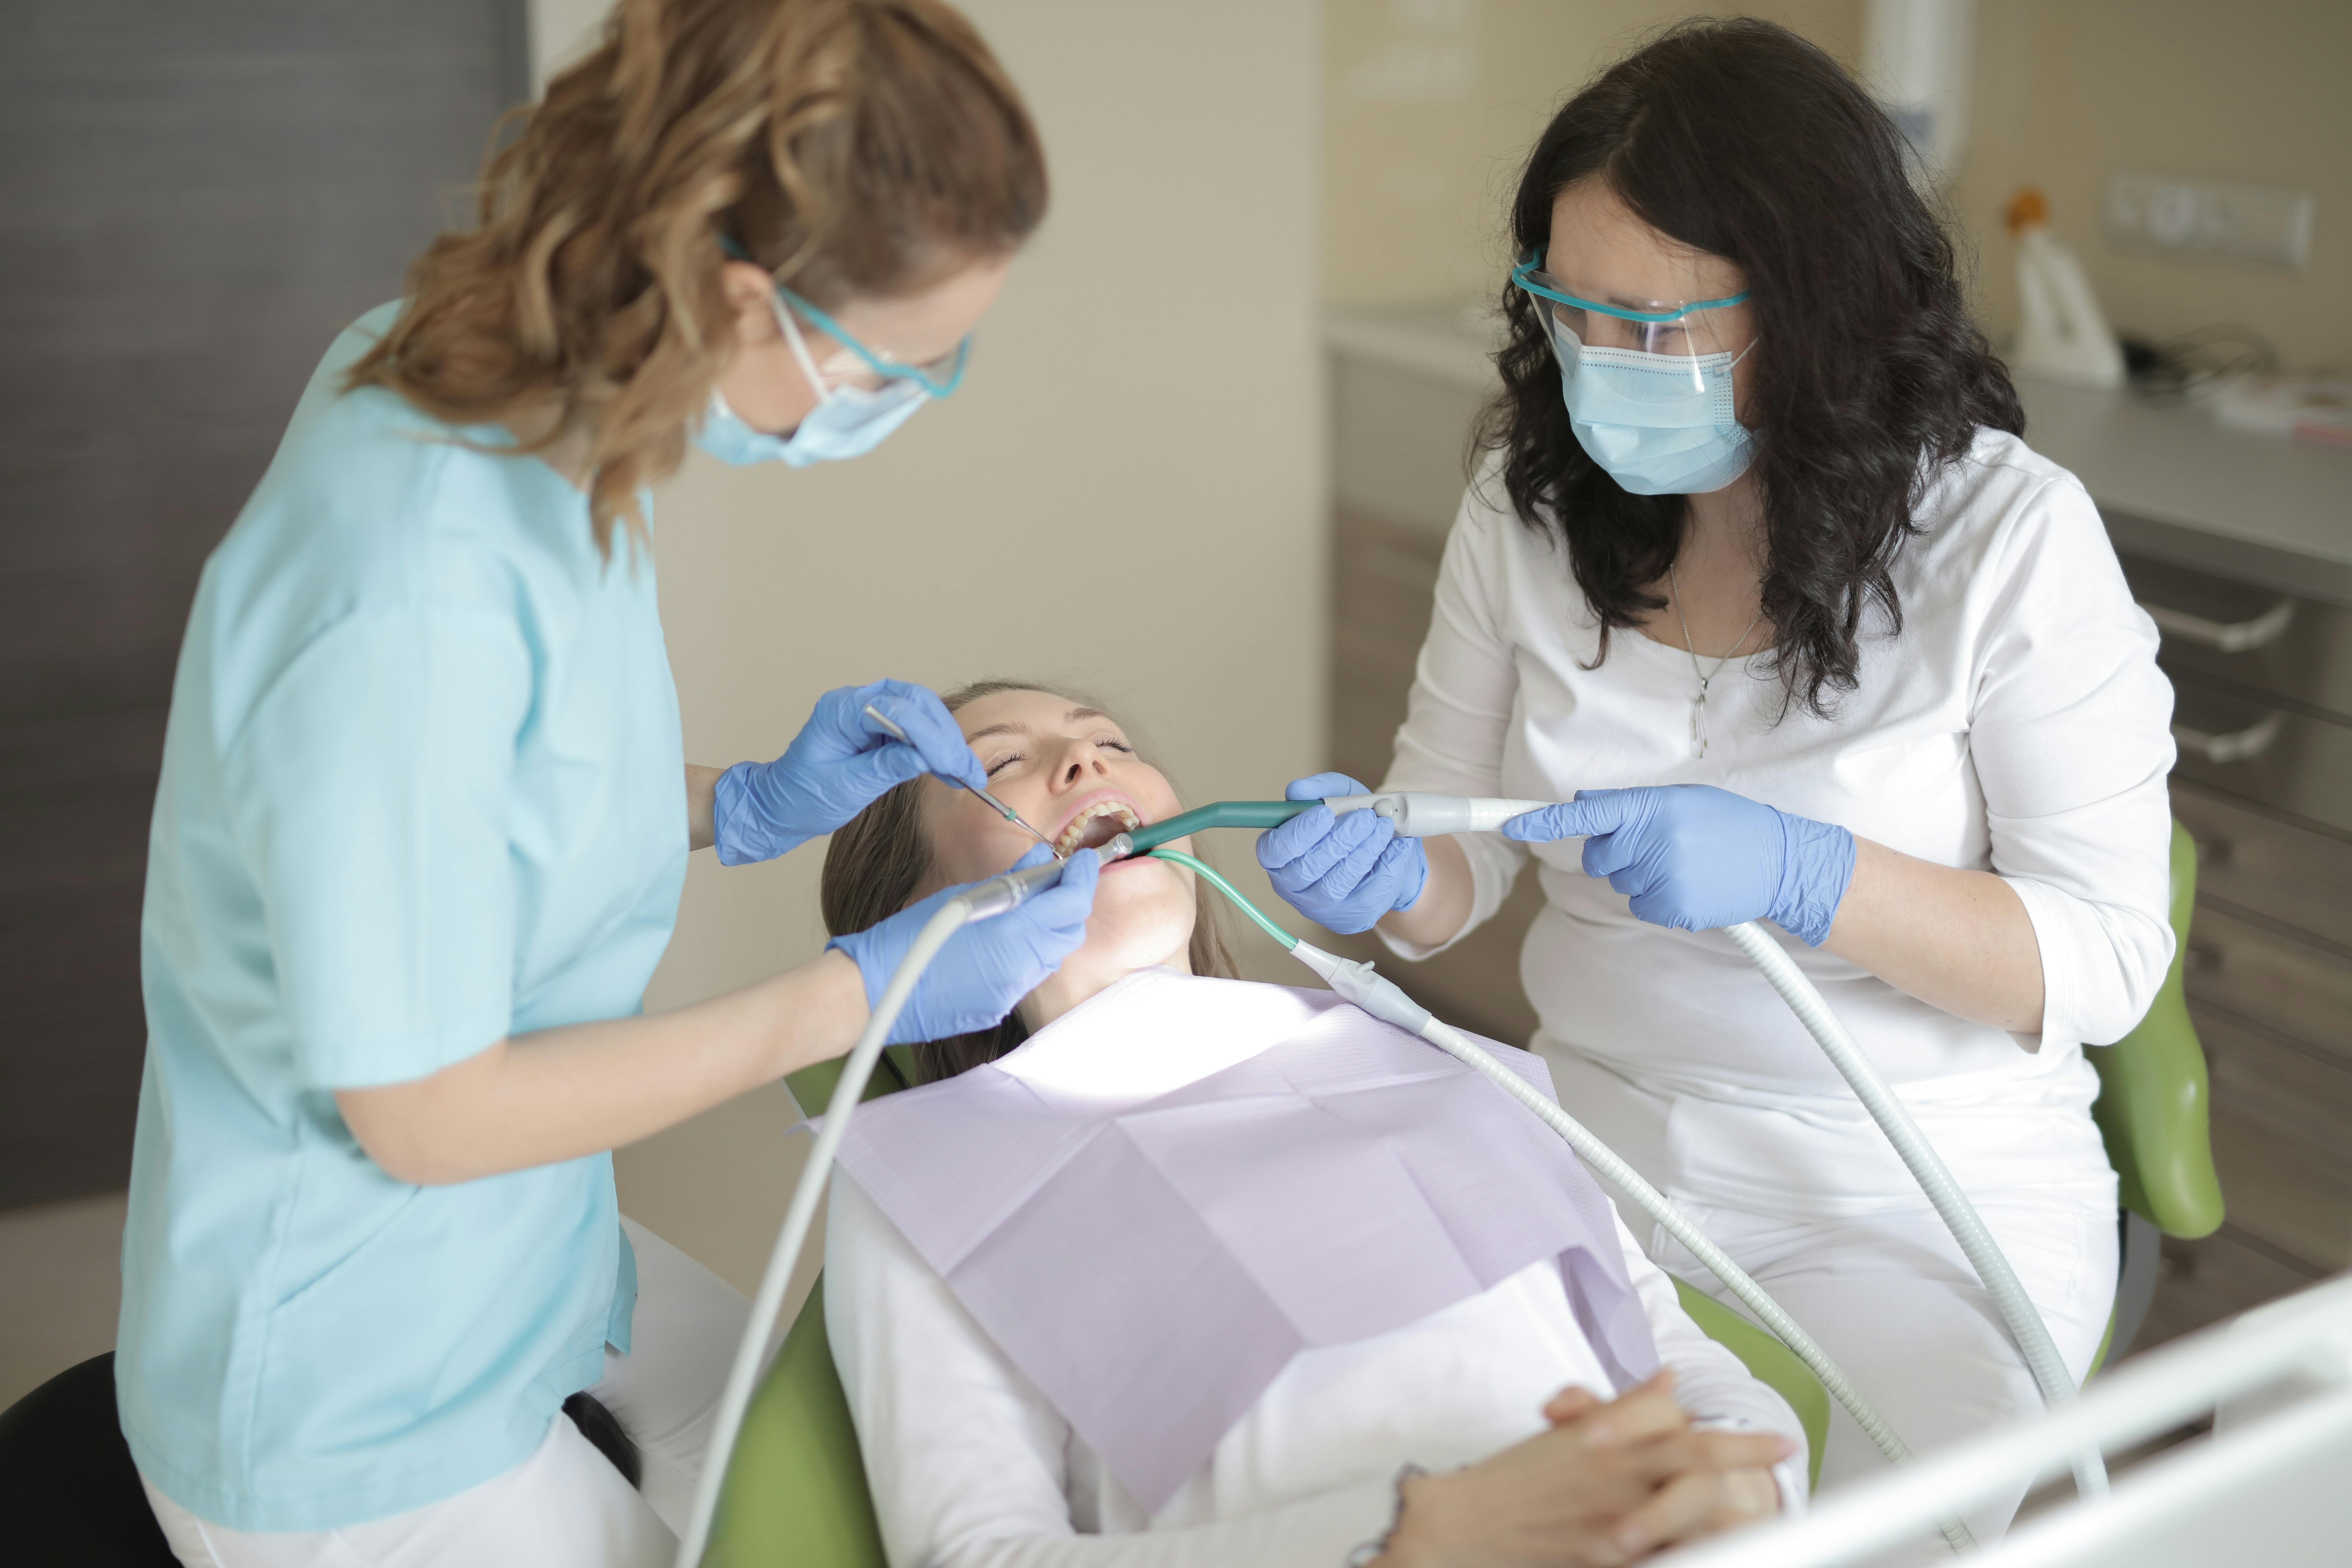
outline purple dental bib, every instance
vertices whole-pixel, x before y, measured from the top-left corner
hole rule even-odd
[[[1557,1258],[1572,1309],[1602,1364],[1622,1387],[1651,1374],[1659,1358],[1625,1267],[1611,1206],[1580,1161],[1549,1129],[1465,1066],[1326,992],[1193,977],[1160,968],[1132,974],[990,1066],[861,1106],[838,1158],[987,1332],[1149,1511],[1164,1506],[1298,1351],[1360,1341],[1409,1326],[1547,1258]],[[1548,1095],[1549,1073],[1532,1054],[1480,1042]]]

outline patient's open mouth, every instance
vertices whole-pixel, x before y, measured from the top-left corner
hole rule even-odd
[[[1142,826],[1140,816],[1126,802],[1106,798],[1084,808],[1066,826],[1052,846],[1057,854],[1065,857],[1078,848],[1099,847],[1121,832]]]

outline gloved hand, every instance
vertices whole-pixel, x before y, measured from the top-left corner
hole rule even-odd
[[[992,1026],[1082,944],[1101,868],[1099,856],[1087,848],[1070,855],[1059,882],[1011,911],[960,929],[934,958],[892,1029],[889,1045],[941,1039]],[[863,931],[835,937],[827,946],[845,952],[860,965],[869,1007],[877,1003],[919,932],[940,906],[963,889],[951,888],[929,897]],[[1038,844],[1013,868],[1025,869],[1051,859],[1045,847]]]
[[[770,859],[843,826],[890,788],[928,772],[968,786],[985,787],[985,773],[953,718],[935,693],[919,685],[887,679],[860,687],[836,689],[820,697],[810,718],[782,756],[772,763],[740,763],[721,774],[715,788],[715,845],[720,863],[730,866]],[[912,744],[885,735],[862,710],[870,702],[904,729]]]
[[[1853,873],[1856,851],[1850,831],[1796,816],[1712,785],[1683,784],[1579,792],[1574,801],[1525,814],[1504,824],[1504,836],[1524,842],[1545,842],[1583,835],[1582,868],[1631,898],[1632,913],[1644,921],[1686,930],[1712,930],[1755,919],[1769,919],[1814,947],[1824,942]]]
[[[1354,933],[1368,930],[1390,911],[1410,908],[1418,900],[1428,877],[1428,860],[1419,839],[1397,837],[1392,823],[1366,809],[1337,815],[1320,805],[1259,836],[1256,855],[1279,895],[1309,919],[1335,932]],[[1326,773],[1293,781],[1286,788],[1286,799],[1314,799],[1370,793],[1364,785],[1342,773]]]

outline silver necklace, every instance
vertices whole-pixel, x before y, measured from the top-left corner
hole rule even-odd
[[[1669,574],[1677,616],[1698,687],[1691,706],[1691,753],[1694,758],[1705,758],[1710,742],[1706,715],[1708,689],[1714,678],[1720,673],[1731,657],[1735,657],[1762,619],[1761,608],[1727,654],[1718,658],[1713,671],[1702,671],[1687,624],[1674,567],[1670,563]]]

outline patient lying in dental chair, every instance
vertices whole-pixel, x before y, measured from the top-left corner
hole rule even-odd
[[[1325,993],[1236,981],[1192,872],[1147,858],[1106,869],[1083,947],[995,1030],[916,1047],[920,1088],[865,1106],[845,1140],[827,1225],[825,1318],[890,1561],[902,1568],[1454,1563],[1614,1564],[1798,1504],[1803,1490],[1802,1433],[1787,1405],[1693,1324],[1578,1161],[1544,1126],[1464,1067]],[[1067,851],[1181,810],[1173,791],[1110,716],[1056,691],[991,682],[949,697],[999,796]],[[1034,841],[967,794],[924,778],[891,793],[835,837],[824,866],[824,918],[835,932],[862,929],[939,888],[1002,871]],[[1495,1048],[1549,1093],[1538,1058]]]

